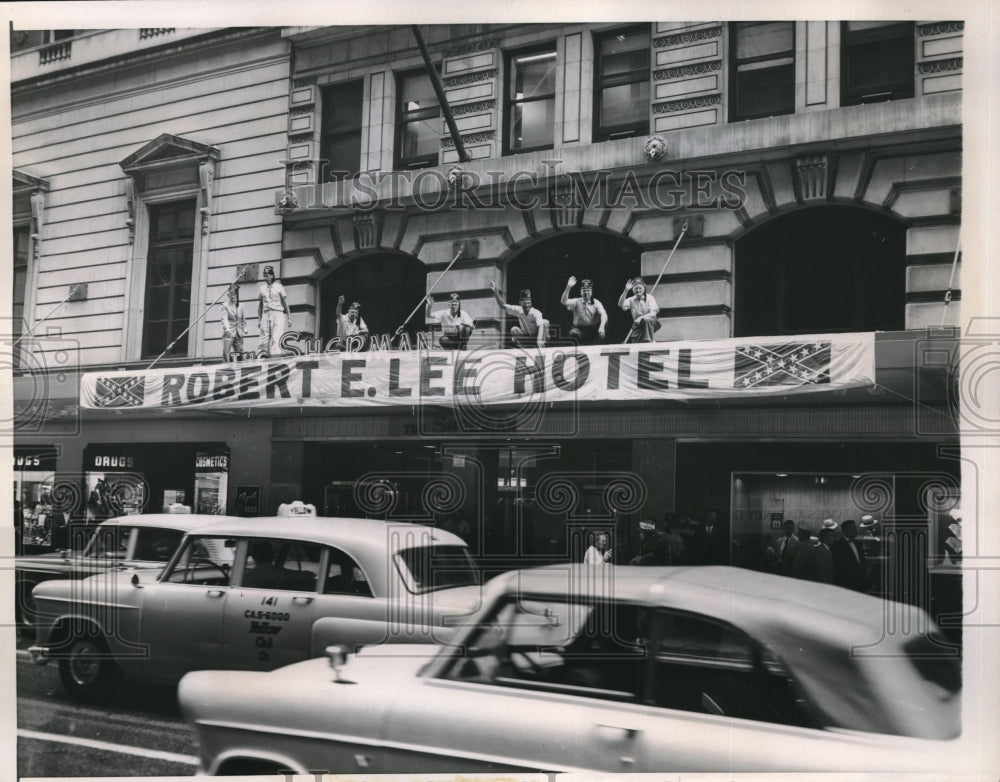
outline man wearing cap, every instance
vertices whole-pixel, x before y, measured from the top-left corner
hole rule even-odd
[[[342,349],[358,351],[367,349],[369,334],[368,328],[360,314],[361,305],[357,302],[352,302],[345,315],[344,309],[345,297],[340,294],[337,305],[338,335]],[[357,343],[351,348],[352,342]]]
[[[593,290],[592,283],[588,278],[581,281],[581,297],[569,299],[570,290],[576,285],[577,280],[575,276],[570,276],[560,301],[573,315],[573,325],[569,333],[570,337],[582,345],[590,345],[603,342],[608,317],[606,311],[601,302],[593,298]]]
[[[669,548],[666,533],[657,529],[655,522],[651,519],[645,519],[639,522],[640,538],[640,552],[630,560],[629,565],[646,566],[657,566],[670,564]]]
[[[474,328],[474,321],[468,313],[461,309],[461,301],[457,292],[449,295],[449,305],[447,310],[440,310],[432,313],[430,309],[433,303],[433,298],[429,293],[426,297],[426,319],[438,321],[442,327],[442,335],[439,340],[440,346],[445,349],[454,350],[460,350],[465,349]]]
[[[656,300],[651,294],[647,294],[645,284],[641,276],[628,281],[618,301],[618,306],[624,311],[630,313],[633,319],[633,324],[629,333],[626,338],[625,343],[640,343],[653,342],[655,333],[660,327],[658,316],[659,309]],[[631,290],[632,296],[628,295]]]
[[[519,298],[520,306],[506,304],[500,295],[496,283],[491,280],[490,285],[496,300],[506,313],[517,317],[518,325],[511,328],[510,333],[515,346],[523,348],[529,348],[533,346],[544,348],[545,344],[549,322],[545,320],[541,312],[532,306],[532,298],[530,289],[522,289]]]
[[[259,350],[265,355],[274,356],[281,354],[280,341],[286,327],[291,327],[291,320],[284,287],[275,277],[273,266],[265,266],[263,270],[264,282],[259,285],[258,292]]]
[[[841,524],[841,536],[830,545],[833,561],[834,584],[860,592],[867,592],[870,586],[867,570],[867,563],[863,548],[857,540],[857,526],[854,520],[848,519]]]
[[[243,337],[246,333],[246,326],[245,317],[239,299],[239,285],[233,282],[228,288],[227,301],[223,302],[221,321],[223,332],[223,359],[231,362],[233,353],[243,353]]]

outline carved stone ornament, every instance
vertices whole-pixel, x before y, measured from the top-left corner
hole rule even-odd
[[[299,201],[294,191],[290,189],[286,189],[279,197],[277,205],[277,211],[284,216],[290,214],[299,208]]]
[[[455,165],[448,170],[447,177],[448,185],[453,188],[458,186],[462,181],[463,183],[466,174],[460,166]]]
[[[654,161],[661,160],[667,154],[667,141],[658,135],[648,138],[644,144],[644,150],[649,160]]]

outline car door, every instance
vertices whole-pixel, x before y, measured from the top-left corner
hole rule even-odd
[[[223,639],[223,658],[221,667],[242,670],[269,670],[308,658],[310,650],[310,633],[315,616],[317,592],[323,559],[321,545],[274,537],[246,539],[241,543],[234,580],[239,584],[232,589],[226,602],[222,633]]]
[[[218,668],[222,666],[222,632],[223,614],[231,588],[229,582],[235,555],[235,540],[223,537],[193,536],[187,539],[177,559],[159,580],[143,585],[144,593],[140,623],[141,641],[148,646],[148,654],[143,665],[143,677],[153,679],[176,680],[190,670]]]
[[[638,702],[645,671],[645,652],[636,642],[638,608],[575,603],[547,598],[533,599],[521,597],[506,602],[490,613],[464,649],[459,649],[423,686],[419,697],[394,703],[383,734],[383,773],[410,771],[435,772],[536,770],[547,771],[592,769],[618,773],[642,770],[648,767],[643,738],[649,709]]]

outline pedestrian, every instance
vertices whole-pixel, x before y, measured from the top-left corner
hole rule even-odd
[[[598,532],[594,534],[593,542],[586,551],[583,560],[584,564],[593,565],[602,565],[611,562],[612,558],[612,552],[609,546],[609,535],[605,532]]]
[[[259,285],[258,292],[259,350],[263,356],[275,356],[281,353],[280,342],[286,327],[291,328],[291,319],[285,291],[281,281],[276,281],[273,266],[265,266],[263,270],[264,282]]]
[[[856,522],[850,518],[841,524],[841,537],[832,543],[831,550],[833,561],[834,584],[860,592],[868,592],[870,585],[867,568],[867,563],[862,545],[856,540],[858,532]]]
[[[729,565],[729,537],[728,532],[718,520],[718,516],[715,510],[709,510],[704,513],[702,521],[696,526],[691,540],[692,548],[692,558],[695,564],[712,565]]]
[[[345,314],[343,307],[345,302],[345,295],[339,295],[337,306],[338,332],[337,336],[342,350],[351,350],[352,352],[363,351],[367,349],[369,340],[369,329],[360,314],[361,304],[353,301]]]
[[[782,533],[774,542],[770,548],[772,554],[775,572],[781,575],[790,576],[800,542],[796,532],[796,523],[790,519],[786,519],[783,524]]]
[[[835,534],[836,522],[831,519],[826,519],[820,531],[819,536],[813,536],[809,530],[800,528],[799,533],[800,542],[793,565],[792,576],[798,578],[823,583],[833,583],[833,562],[829,544]]]
[[[426,297],[426,318],[438,321],[442,327],[442,335],[439,340],[440,347],[450,350],[464,350],[473,331],[475,324],[470,315],[461,308],[461,301],[458,293],[450,293],[448,309],[431,312],[433,298],[429,293]]]
[[[658,530],[654,521],[648,518],[639,522],[640,538],[640,552],[630,560],[629,564],[639,566],[660,566],[669,564],[669,551],[667,538],[662,530]]]
[[[239,298],[239,284],[233,283],[228,286],[227,300],[222,305],[222,312],[221,321],[223,332],[223,360],[232,361],[233,353],[243,353],[243,338],[247,332],[245,317]]]
[[[654,334],[660,327],[658,316],[659,309],[656,300],[651,294],[647,294],[645,284],[641,277],[636,277],[626,283],[625,288],[619,298],[618,305],[622,310],[631,314],[633,321],[630,331],[625,340],[626,343],[646,343],[654,341]]]
[[[496,300],[507,314],[515,316],[518,320],[518,325],[511,327],[510,332],[514,345],[521,348],[537,347],[541,348],[545,347],[549,323],[540,311],[533,307],[531,290],[527,289],[521,289],[519,297],[519,305],[506,304],[502,298],[495,282],[491,280],[490,285]]]
[[[569,298],[570,291],[576,284],[577,280],[576,276],[570,276],[560,301],[573,315],[573,325],[568,335],[580,345],[593,345],[604,341],[608,316],[603,304],[599,300],[593,299],[593,286],[591,280],[585,278],[580,284],[580,290],[581,296],[577,298]]]
[[[666,541],[668,552],[668,560],[669,564],[678,564],[685,560],[686,548],[683,537],[678,532],[677,527],[679,520],[678,514],[671,512],[665,513],[660,529],[661,529],[664,535]]]

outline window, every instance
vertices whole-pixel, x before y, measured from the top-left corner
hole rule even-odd
[[[479,583],[479,571],[472,561],[467,549],[463,546],[440,545],[409,548],[399,551],[395,558],[397,565],[408,587],[412,592],[419,593],[457,586],[475,585]]]
[[[13,227],[13,309],[12,334],[13,340],[17,340],[25,331],[23,319],[24,315],[25,294],[30,250],[30,225],[19,225]]]
[[[162,579],[167,582],[225,586],[229,585],[230,575],[235,558],[236,542],[233,538],[217,537],[192,537],[187,540],[171,569]]]
[[[842,23],[841,57],[841,104],[845,106],[914,97],[915,47],[914,22],[856,21]]]
[[[243,587],[312,592],[316,589],[321,549],[319,545],[276,539],[255,539],[249,541],[247,556],[241,582]]]
[[[398,79],[397,132],[395,169],[412,169],[423,168],[437,165],[441,131],[441,110],[429,75],[425,72],[416,72],[408,74],[401,74]]]
[[[355,176],[361,169],[362,110],[363,100],[363,82],[360,80],[328,87],[322,90],[322,135],[320,155],[324,163],[323,181],[334,181]]]
[[[338,549],[330,549],[323,590],[323,594],[348,594],[367,597],[372,597],[373,595],[370,585],[362,569],[350,555]]]
[[[142,354],[144,358],[155,358],[176,340],[169,353],[186,356],[188,347],[186,330],[190,321],[192,267],[196,206],[194,199],[164,204],[154,204],[149,206],[150,226],[145,294],[145,317],[143,331]]]
[[[522,152],[553,148],[554,140],[555,76],[556,54],[554,49],[509,55],[507,66],[507,81],[505,115],[507,119],[507,131],[504,142],[505,153]]]
[[[594,142],[646,134],[649,126],[650,38],[649,28],[645,26],[613,32],[595,39],[595,93],[596,97]]]
[[[749,23],[733,23],[731,27],[731,87],[730,120],[735,121],[787,114],[794,112],[794,22],[753,22]]]

